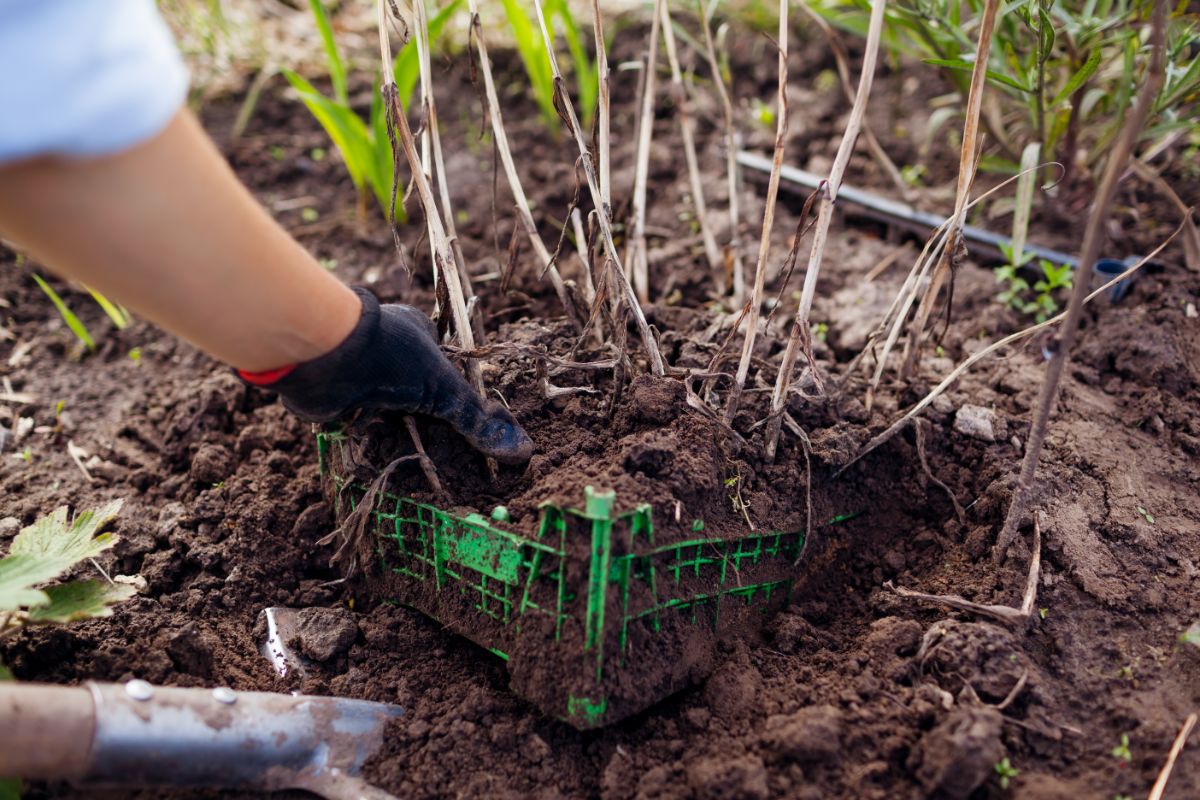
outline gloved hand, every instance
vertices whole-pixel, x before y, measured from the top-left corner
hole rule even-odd
[[[330,422],[360,408],[427,414],[445,420],[479,451],[504,463],[526,463],[533,453],[533,443],[508,410],[495,401],[485,404],[460,372],[449,361],[437,346],[435,327],[427,316],[414,307],[398,304],[381,305],[367,289],[354,288],[364,307],[358,324],[345,341],[328,354],[300,364],[260,373],[236,372],[245,382],[277,392],[288,410],[310,422]]]

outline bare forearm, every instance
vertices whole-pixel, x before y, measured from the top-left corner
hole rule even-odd
[[[261,371],[316,358],[338,345],[354,327],[362,307],[353,293],[327,272],[270,217],[238,181],[190,113],[181,111],[160,136],[121,154],[92,160],[41,159],[0,168],[0,234],[21,246],[57,274],[83,282],[225,362],[244,370]]]

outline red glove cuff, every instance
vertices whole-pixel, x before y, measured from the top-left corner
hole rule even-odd
[[[260,372],[253,372],[242,370],[236,370],[237,375],[245,381],[251,384],[264,387],[272,384],[285,377],[289,374],[297,367],[296,363],[278,368]]]

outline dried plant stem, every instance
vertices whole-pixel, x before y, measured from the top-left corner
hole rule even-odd
[[[872,87],[887,0],[873,0],[862,70],[857,91],[847,124],[822,195],[812,242],[801,298],[772,395],[771,418],[767,426],[765,444],[765,455],[768,461],[774,459],[782,423],[781,414],[784,408],[792,373],[803,341],[806,357],[812,363],[808,334],[810,313],[838,191],[861,129]]]
[[[820,29],[829,42],[834,55],[841,86],[848,102],[854,103],[855,91],[851,82],[847,51],[841,38],[831,25],[802,0],[798,4],[800,8]],[[914,193],[912,188],[906,183],[900,171],[879,143],[868,123],[864,121],[862,127],[862,136],[874,159],[887,175],[897,190],[907,201]]]
[[[572,102],[565,88],[565,82],[558,64],[551,37],[546,22],[541,0],[534,0],[535,10],[554,78],[556,105],[575,139],[593,203],[599,211],[597,218],[605,248],[606,267],[603,272],[614,271],[621,291],[625,297],[632,313],[648,357],[651,373],[661,377],[665,371],[663,357],[627,275],[622,268],[612,232],[610,207],[601,195],[595,166]]]
[[[542,238],[538,232],[524,191],[515,167],[505,128],[479,15],[477,0],[468,0],[468,4],[481,73],[483,77],[488,112],[497,152],[513,197],[519,220],[541,266],[548,276],[556,294],[568,317],[578,330],[583,326],[568,294],[563,280]]]
[[[592,0],[593,29],[596,57],[598,83],[595,145],[598,175],[598,186],[602,204],[597,206],[611,221],[612,211],[611,170],[611,79],[604,35],[603,22],[598,0]],[[611,313],[615,319],[619,310],[622,294],[611,271],[605,268],[598,275],[593,275],[593,281],[598,281],[595,288],[598,293],[606,293],[609,300]]]
[[[1007,551],[1023,518],[1033,483],[1051,412],[1058,396],[1060,381],[1074,343],[1090,281],[1091,270],[1104,242],[1104,227],[1119,184],[1119,179],[1126,169],[1135,144],[1164,80],[1164,58],[1167,0],[1156,0],[1153,10],[1149,43],[1151,54],[1145,80],[1133,109],[1127,118],[1111,151],[1086,224],[1083,242],[1065,320],[1052,358],[1047,368],[1015,491],[993,553],[994,560],[1000,561]]]
[[[867,389],[865,403],[867,410],[872,408],[874,394],[880,381],[891,351],[898,339],[909,311],[917,295],[920,285],[930,266],[938,261],[946,241],[945,233],[949,223],[948,219],[943,225],[936,229],[926,242],[916,262],[877,328],[869,335],[862,351],[854,358],[846,372],[847,376],[853,373],[862,359],[871,349],[876,340],[890,324],[890,330],[883,349],[877,358],[875,370]],[[1021,180],[1026,174],[1040,168],[1039,164],[1007,179],[968,203],[968,210],[1013,182]]]
[[[969,195],[975,177],[979,144],[979,126],[987,75],[987,70],[999,0],[986,0],[982,13],[974,66],[967,100],[956,191],[955,211],[949,221],[946,245],[910,328],[902,375],[911,375],[919,356],[923,333],[941,288],[949,275],[959,252]]]
[[[1036,601],[1037,587],[1040,576],[1041,527],[1039,522],[1035,517],[1033,549],[1028,570],[1026,583],[1021,605],[1015,608],[1008,606],[979,604],[955,595],[933,595],[897,587],[890,581],[884,584],[885,588],[902,597],[946,606],[953,609],[988,617],[1007,624],[1018,625],[1026,623],[1031,619]]]
[[[627,274],[632,276],[639,301],[649,303],[649,268],[648,264],[645,225],[650,148],[652,139],[656,90],[658,43],[664,0],[655,0],[654,11],[647,54],[643,63],[642,86],[635,165],[635,172],[631,216],[631,231],[625,267]]]
[[[731,424],[737,411],[741,395],[749,370],[760,318],[767,264],[776,205],[788,123],[787,89],[788,13],[788,0],[780,0],[779,7],[776,130],[772,168],[769,179],[753,287],[742,350],[734,383],[731,387],[725,410],[725,421]]]
[[[434,465],[425,450],[413,416],[404,416],[404,423],[415,448],[418,461],[423,473],[431,487],[438,495],[445,496],[444,490]]]
[[[1167,759],[1148,796],[1148,800],[1161,800],[1175,763],[1179,756],[1198,720],[1198,713],[1191,713],[1181,727],[1170,749]]]
[[[690,101],[688,91],[682,76],[670,14],[668,0],[663,0],[661,8],[661,21],[665,48],[671,71],[675,107],[678,114],[693,204],[706,258],[715,277],[720,282],[723,265],[720,251],[707,218],[707,206],[702,186],[694,138],[694,128],[690,113]]]
[[[698,0],[698,10],[704,37],[705,55],[721,105],[725,144],[729,223],[729,237],[725,252],[726,274],[731,274],[734,306],[741,306],[745,301],[744,264],[741,249],[739,196],[740,180],[740,170],[736,157],[738,146],[734,123],[733,108],[717,56],[711,29],[711,21],[705,0]],[[723,294],[726,288],[723,278],[718,284],[718,290]]]
[[[471,350],[475,349],[475,339],[468,314],[467,303],[459,277],[452,248],[446,234],[429,179],[422,167],[421,159],[403,107],[400,101],[391,69],[392,56],[387,24],[387,0],[377,0],[377,11],[382,69],[381,88],[394,155],[398,161],[399,150],[403,150],[413,174],[413,178],[427,221],[435,272],[446,282],[456,332],[464,349]],[[467,358],[465,365],[467,377],[480,396],[484,395],[481,372],[477,360]]]
[[[425,126],[423,140],[426,146],[422,162],[437,187],[441,210],[442,220],[450,246],[462,292],[468,310],[473,307],[474,294],[456,229],[450,196],[440,137],[437,110],[432,85],[432,71],[425,0],[412,0],[416,26],[415,42],[417,49],[422,101],[425,112]],[[472,321],[474,334],[482,337],[482,328],[477,313]],[[428,149],[432,150],[432,171],[428,169],[430,163]]]
[[[923,398],[885,430],[871,439],[852,459],[835,473],[836,477],[869,453],[888,441],[903,428],[908,421],[919,414],[974,364],[1006,346],[1026,338],[1037,332],[1057,324],[1066,318],[1068,312],[1062,312],[1054,317],[1007,336],[970,356],[955,368]],[[1180,234],[1182,226],[1134,265],[1090,293],[1082,302],[1087,303],[1119,282],[1128,278],[1150,261]]]

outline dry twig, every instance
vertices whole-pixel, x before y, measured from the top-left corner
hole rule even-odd
[[[1064,312],[1043,322],[1004,337],[967,358],[953,370],[923,398],[885,430],[871,439],[849,462],[840,468],[834,477],[838,476],[866,455],[888,441],[903,428],[906,423],[925,409],[959,377],[973,365],[994,352],[1062,321],[1068,315]],[[1179,235],[1180,227],[1161,244],[1131,267],[1090,293],[1084,301],[1089,302],[1119,282],[1128,278],[1150,261]]]
[[[1058,396],[1060,381],[1077,334],[1083,306],[1087,297],[1091,270],[1104,242],[1104,226],[1117,191],[1119,180],[1127,165],[1134,146],[1164,79],[1164,59],[1167,0],[1155,0],[1149,42],[1151,55],[1146,77],[1135,106],[1127,118],[1119,136],[1110,153],[1086,226],[1073,289],[1055,351],[1046,372],[1015,491],[993,553],[996,562],[1003,558],[1021,523],[1032,487],[1051,412]]]
[[[773,225],[788,124],[787,86],[788,0],[780,0],[779,9],[777,102],[776,117],[776,134],[772,167],[769,179],[753,287],[742,351],[734,383],[730,390],[725,411],[725,420],[731,424],[737,412],[741,392],[748,374],[760,317],[768,256],[770,251],[770,237]]]
[[[717,55],[712,35],[708,4],[703,0],[697,0],[699,16],[704,35],[705,53],[713,83],[716,87],[722,110],[727,168],[727,182],[729,225],[729,239],[726,245],[726,272],[731,275],[734,304],[741,305],[745,300],[744,264],[741,251],[739,199],[740,173],[736,155],[738,148],[732,105]],[[723,281],[719,281],[717,289],[723,293],[726,288]]]
[[[884,584],[885,588],[900,596],[914,600],[939,604],[958,610],[991,618],[1006,624],[1023,624],[1031,618],[1036,600],[1037,588],[1040,572],[1041,526],[1035,516],[1033,547],[1022,604],[1017,608],[999,605],[987,605],[975,603],[956,595],[934,595],[918,592],[895,586],[891,581]]]
[[[768,461],[774,460],[782,421],[780,417],[785,404],[792,373],[803,341],[805,355],[811,366],[814,362],[809,341],[809,317],[837,196],[861,127],[871,92],[887,0],[873,0],[862,70],[857,92],[847,125],[822,195],[801,298],[777,378],[771,404],[771,419],[766,429],[765,454]]]
[[[632,276],[639,301],[649,303],[649,272],[645,226],[647,189],[649,168],[649,156],[653,130],[659,32],[665,0],[655,0],[647,55],[643,63],[640,110],[635,161],[635,174],[632,202],[630,234],[625,265],[626,273]]]
[[[707,217],[707,206],[702,186],[694,138],[693,124],[690,114],[690,101],[688,91],[683,79],[678,56],[668,0],[661,2],[661,20],[665,49],[670,67],[675,106],[679,119],[685,158],[688,170],[691,194],[697,223],[702,240],[707,261],[719,285],[722,281],[721,270],[723,266],[720,252]]]
[[[980,18],[980,29],[971,82],[966,105],[956,193],[955,210],[948,222],[946,242],[928,288],[914,318],[906,348],[904,375],[911,374],[919,355],[924,330],[942,286],[950,275],[962,248],[962,229],[977,166],[977,155],[980,149],[979,128],[982,103],[986,86],[987,70],[999,0],[986,0]]]
[[[432,489],[439,495],[445,495],[434,464],[427,454],[424,447],[413,416],[405,416],[404,421],[407,431],[414,445],[418,462],[424,474]]]
[[[477,0],[468,0],[468,4],[481,73],[483,77],[486,101],[497,152],[510,188],[521,225],[539,261],[550,280],[555,292],[567,315],[577,329],[581,329],[581,322],[569,297],[563,280],[542,238],[538,232],[529,208],[529,204],[515,167],[504,124],[479,15]]]
[[[603,273],[607,275],[610,270],[614,272],[621,291],[633,315],[646,352],[652,374],[662,376],[665,370],[661,351],[653,335],[627,275],[621,266],[611,227],[611,208],[601,193],[595,166],[572,102],[565,88],[565,80],[560,70],[542,5],[541,0],[534,0],[535,10],[554,78],[555,104],[563,120],[568,126],[575,140],[593,203],[598,211],[597,218],[604,244],[606,264]]]
[[[1176,737],[1171,747],[1165,764],[1157,778],[1148,797],[1148,800],[1161,800],[1175,763],[1193,729],[1197,723],[1198,717],[1197,713],[1193,713],[1188,716]]]

